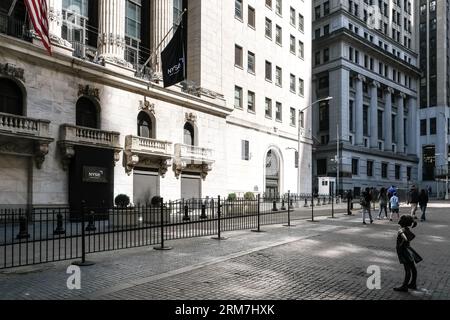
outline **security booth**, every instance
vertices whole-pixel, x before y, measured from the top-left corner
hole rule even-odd
[[[318,191],[319,195],[324,195],[328,196],[332,195],[336,195],[336,178],[330,177],[319,177],[318,180],[318,186],[319,184]]]

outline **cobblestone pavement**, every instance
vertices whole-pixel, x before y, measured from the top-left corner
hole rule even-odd
[[[97,263],[93,266],[81,268],[81,290],[68,290],[66,284],[68,276],[66,269],[71,262],[62,262],[0,271],[0,299],[192,299],[196,300],[219,299],[402,299],[450,299],[450,252],[449,248],[450,228],[450,209],[434,202],[430,207],[427,222],[421,223],[414,230],[417,237],[413,242],[414,247],[425,259],[418,266],[418,290],[407,293],[394,292],[392,288],[400,284],[403,277],[403,268],[398,262],[395,251],[395,242],[398,225],[387,220],[377,220],[371,225],[362,225],[360,213],[350,216],[339,214],[337,219],[322,217],[314,223],[303,220],[294,222],[295,226],[289,228],[280,225],[262,226],[265,232],[257,233],[246,230],[223,233],[228,239],[223,241],[213,240],[208,237],[170,241],[166,244],[174,247],[169,251],[157,251],[150,247],[130,249],[89,255],[88,259]],[[369,290],[365,284],[369,276],[367,269],[372,264],[381,268],[381,289]],[[409,208],[405,207],[400,212],[407,213]]]

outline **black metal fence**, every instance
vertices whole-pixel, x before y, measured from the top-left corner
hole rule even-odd
[[[115,207],[111,208],[85,207],[79,212],[66,207],[56,208],[0,208],[0,269],[80,258],[84,261],[86,254],[127,248],[160,244],[164,247],[164,241],[169,240],[217,235],[221,239],[221,233],[226,231],[252,229],[260,230],[261,226],[272,224],[284,224],[289,226],[292,220],[310,218],[314,221],[314,215],[333,215],[341,200],[328,196],[320,196],[288,194],[276,197],[263,197],[257,196],[253,199],[226,199],[222,197],[197,199],[185,199],[163,202],[155,206],[140,206],[121,208]],[[346,205],[341,205],[344,210]]]
[[[27,41],[31,41],[32,37],[31,32],[30,34],[30,29],[25,22],[25,20],[18,20],[11,16],[8,16],[6,13],[0,12],[0,33],[15,37]]]

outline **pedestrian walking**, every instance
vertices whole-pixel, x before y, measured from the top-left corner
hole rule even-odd
[[[347,195],[347,214],[350,215],[352,214],[353,204],[352,202],[353,200],[352,190],[348,190]]]
[[[404,266],[405,274],[404,280],[402,286],[394,288],[395,291],[407,292],[408,289],[417,290],[417,270],[415,264],[423,260],[421,256],[410,246],[410,242],[415,238],[415,236],[410,229],[410,227],[414,228],[417,224],[412,216],[404,215],[399,219],[398,225],[399,224],[401,228],[399,230],[397,236],[396,245],[396,249],[399,261]]]
[[[421,216],[421,220],[422,222],[426,220],[426,216],[425,215],[427,207],[427,204],[429,200],[429,197],[427,193],[424,189],[422,189],[419,195],[419,204],[422,214]]]
[[[393,221],[393,215],[395,214],[397,215],[397,219],[400,219],[399,214],[399,199],[396,192],[395,191],[389,201],[391,209],[390,217],[390,221]]]
[[[388,189],[387,191],[389,202],[388,201],[389,209],[390,213],[392,213],[392,209],[391,207],[390,200],[392,196],[396,191],[395,186],[391,185]]]
[[[416,214],[416,213],[418,206],[419,198],[419,194],[415,185],[413,185],[410,190],[409,195],[408,204],[412,205],[411,206],[411,210],[410,215],[415,219],[417,219]]]
[[[371,199],[370,189],[367,187],[360,197],[360,204],[362,209],[363,223],[365,226],[366,224],[365,220],[366,214],[367,213],[368,213],[370,220],[371,225],[373,222],[372,216],[371,213],[371,203],[372,197]]]
[[[384,209],[386,220],[388,217],[387,212],[387,208],[388,198],[386,189],[383,186],[378,194],[379,208],[378,218],[380,221],[382,213],[383,209]]]

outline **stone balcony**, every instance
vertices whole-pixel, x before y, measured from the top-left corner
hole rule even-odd
[[[5,153],[31,155],[34,157],[37,168],[41,168],[43,162],[48,151],[49,145],[54,139],[50,137],[49,126],[51,121],[32,118],[4,113],[0,113],[0,153]]]
[[[133,168],[137,166],[148,167],[154,167],[158,168],[159,174],[164,177],[164,176],[172,162],[173,153],[172,152],[172,142],[158,140],[156,139],[140,137],[138,136],[128,135],[125,139],[125,169],[127,174],[131,174]]]
[[[200,171],[203,180],[205,179],[208,173],[212,169],[212,165],[214,162],[214,153],[212,149],[189,145],[181,144],[175,144],[175,158],[174,169],[177,179],[183,170],[188,169],[195,171]]]
[[[60,125],[60,137],[59,144],[62,154],[63,167],[66,171],[71,158],[75,155],[75,145],[100,148],[114,150],[114,163],[119,160],[119,154],[122,149],[119,141],[120,133],[116,132],[97,129],[67,124]]]

